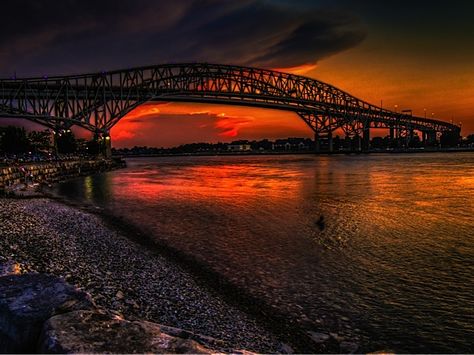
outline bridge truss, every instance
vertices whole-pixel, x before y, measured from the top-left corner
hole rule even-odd
[[[329,84],[302,76],[264,69],[227,65],[200,63],[160,65],[90,74],[18,79],[0,79],[0,117],[14,117],[25,118],[56,130],[69,128],[75,124],[103,136],[108,136],[111,128],[124,116],[138,106],[146,102],[156,101],[201,102],[252,106],[293,111],[299,115],[314,132],[316,138],[325,136],[330,138],[335,129],[342,129],[347,136],[363,136],[367,141],[371,128],[386,128],[398,135],[411,135],[415,129],[431,139],[437,134],[450,133],[459,135],[460,127],[451,123],[390,111],[363,101]]]

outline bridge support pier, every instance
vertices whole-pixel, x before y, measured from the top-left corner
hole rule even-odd
[[[315,132],[314,149],[315,153],[320,153],[323,151],[332,153],[334,149],[332,131],[328,131],[325,135],[321,135],[319,132]]]
[[[363,150],[365,151],[369,151],[370,149],[370,124],[371,123],[367,122],[363,130]]]
[[[53,146],[53,150],[56,156],[57,154],[58,156],[58,136],[59,130],[54,129],[53,131],[52,129],[52,136]]]
[[[414,130],[411,128],[410,128],[407,135],[407,140],[406,144],[407,148],[410,148],[412,146],[414,137]]]
[[[315,132],[314,137],[314,149],[315,153],[320,153],[320,140],[319,133],[317,132]]]
[[[362,150],[362,138],[358,133],[355,137],[356,143],[356,150],[357,152],[361,152]]]
[[[428,131],[427,134],[427,144],[430,145],[435,145],[436,143],[436,132],[434,131]]]
[[[332,131],[328,132],[328,150],[331,154],[333,151],[333,141],[332,132],[330,132]]]
[[[111,138],[109,134],[107,132],[103,137],[103,145],[104,149],[103,150],[103,154],[106,159],[110,159],[112,157],[111,146]]]

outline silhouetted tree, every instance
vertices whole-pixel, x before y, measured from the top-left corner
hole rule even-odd
[[[336,151],[340,150],[340,149],[343,145],[342,141],[339,136],[340,135],[336,135],[333,139],[333,150]]]
[[[474,134],[471,134],[467,136],[463,141],[464,144],[468,146],[474,145]]]
[[[71,131],[68,131],[64,132],[58,133],[56,142],[58,151],[58,153],[66,154],[75,153],[77,150],[77,143],[74,135]]]
[[[95,137],[86,143],[87,151],[89,155],[97,155],[100,153],[101,149],[101,145],[98,140],[97,137]]]
[[[442,147],[452,147],[457,146],[458,143],[460,138],[458,133],[456,132],[445,132],[441,135],[440,139],[440,143]]]
[[[373,137],[371,141],[371,147],[375,149],[379,149],[386,148],[386,144],[385,143],[384,138],[380,137]]]
[[[3,152],[8,153],[24,153],[29,151],[30,147],[30,143],[28,139],[27,134],[24,128],[17,127],[11,126],[6,127],[1,129],[0,133],[1,139],[0,144],[0,148]]]
[[[421,147],[422,144],[421,143],[420,136],[419,138],[418,134],[414,134],[412,138],[410,139],[409,143],[409,147],[412,148],[417,148]]]

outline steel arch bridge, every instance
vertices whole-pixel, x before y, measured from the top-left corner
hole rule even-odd
[[[108,136],[111,128],[130,111],[143,103],[153,101],[170,101],[201,102],[252,106],[292,111],[298,114],[315,133],[315,138],[326,136],[331,138],[334,130],[341,129],[349,136],[359,135],[368,140],[370,128],[389,128],[392,136],[395,132],[398,136],[412,134],[414,130],[422,131],[423,137],[434,138],[440,133],[453,133],[459,135],[460,127],[451,123],[390,111],[363,101],[329,84],[302,76],[270,70],[238,66],[202,63],[184,63],[159,65],[89,74],[15,79],[0,79],[0,117],[12,117],[25,118],[56,130],[69,128],[75,124],[103,136]]]

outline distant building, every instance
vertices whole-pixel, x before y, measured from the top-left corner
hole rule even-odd
[[[274,144],[274,149],[277,150],[288,150],[294,151],[301,150],[306,150],[310,149],[312,143],[310,139],[300,138],[288,138],[286,139],[277,139]]]
[[[232,152],[246,152],[253,149],[252,148],[249,143],[237,144],[231,143],[227,146],[227,150],[229,150]]]

